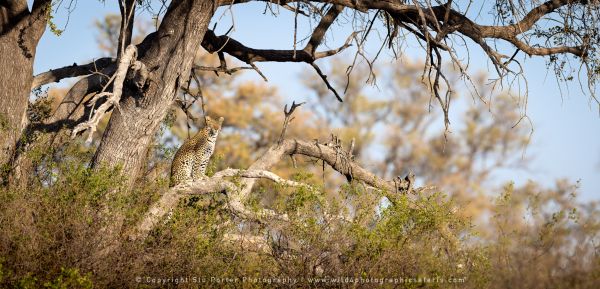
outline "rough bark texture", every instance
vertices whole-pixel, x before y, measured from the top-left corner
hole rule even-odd
[[[28,8],[25,0],[17,1],[0,2],[0,114],[0,165],[9,166],[18,142],[27,123],[27,110],[31,84],[33,80],[33,63],[36,51],[36,46],[44,31],[47,17],[46,8],[50,1],[35,1],[31,13]]]
[[[146,51],[141,50],[138,60],[145,64],[150,74],[142,92],[131,89],[124,89],[120,109],[113,111],[110,121],[93,161],[93,167],[107,166],[112,167],[121,166],[123,171],[129,178],[130,186],[137,176],[151,140],[173,101],[180,85],[187,82],[194,57],[206,32],[208,24],[213,14],[214,4],[211,0],[188,0],[186,1],[172,1],[157,33],[147,36],[153,40]]]
[[[107,127],[93,161],[94,168],[120,166],[123,172],[128,178],[125,188],[126,191],[131,188],[141,168],[149,146],[161,122],[175,98],[180,85],[187,83],[195,54],[199,48],[213,13],[214,3],[210,0],[188,0],[184,1],[172,1],[157,32],[151,34],[138,46],[139,50],[138,60],[144,64],[150,73],[140,91],[135,85],[125,83],[119,107],[114,109]],[[122,245],[123,214],[107,206],[100,213],[100,221],[104,224],[94,242],[97,246],[91,257],[93,263],[98,262]],[[107,205],[114,194],[114,193],[107,196]]]
[[[13,154],[10,173],[11,187],[25,187],[30,183],[33,169],[41,161],[38,154],[34,154],[34,160],[29,153],[33,151],[42,152],[49,156],[71,139],[71,132],[75,126],[87,120],[91,112],[90,99],[89,94],[101,90],[109,79],[104,75],[111,75],[115,69],[114,61],[110,61],[108,66],[101,70],[101,74],[93,74],[83,78],[73,85],[55,111],[50,117],[39,122],[29,123],[22,135],[25,135],[26,141],[20,143],[17,151]],[[32,88],[37,84],[44,84],[56,81],[55,77],[67,74],[72,76],[71,72],[66,72],[65,67],[40,74],[34,77]],[[74,68],[75,74],[91,73],[90,71],[70,66],[70,68]],[[89,67],[94,64],[88,64],[83,67]],[[101,69],[99,66],[92,69]],[[102,101],[96,103],[102,105]]]
[[[87,75],[95,72],[99,72],[110,65],[114,65],[115,63],[114,59],[110,58],[101,58],[84,65],[77,65],[75,64],[56,69],[52,69],[46,72],[36,75],[33,80],[32,84],[31,89],[34,89],[42,85],[48,84],[53,82],[57,82],[65,78],[76,77],[82,75]]]

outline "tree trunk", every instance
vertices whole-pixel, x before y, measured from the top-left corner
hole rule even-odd
[[[35,1],[32,12],[29,12],[26,1],[12,1],[0,3],[0,164],[1,168],[0,175],[4,181],[12,166],[11,162],[17,146],[22,137],[23,132],[28,123],[27,113],[28,101],[31,90],[31,86],[33,79],[33,64],[37,45],[45,29],[47,15],[46,10],[51,1]]]
[[[187,82],[193,62],[214,11],[214,2],[210,0],[187,0],[183,1],[172,1],[157,32],[149,35],[138,47],[138,60],[145,64],[150,73],[142,92],[138,91],[130,85],[124,85],[119,108],[114,108],[109,122],[93,161],[93,166],[96,170],[101,167],[121,167],[123,174],[128,177],[126,189],[131,188],[143,165],[148,148],[160,124],[174,100],[179,87]],[[94,241],[97,245],[91,257],[93,266],[98,266],[107,255],[118,250],[125,240],[122,236],[124,213],[110,206],[110,202],[116,193],[109,193],[104,209],[100,213],[100,220],[103,224]]]
[[[120,166],[123,172],[128,178],[128,188],[132,185],[140,170],[148,148],[160,124],[174,100],[179,87],[188,81],[190,70],[196,53],[199,48],[210,20],[214,12],[214,3],[210,0],[188,0],[184,1],[172,1],[157,33],[148,36],[145,41],[149,42],[147,49],[141,48],[138,60],[144,63],[151,73],[144,91],[140,93],[125,89],[120,104],[120,109],[114,109],[107,128],[93,161],[93,167],[107,166],[111,167]],[[149,37],[154,38],[149,41]]]

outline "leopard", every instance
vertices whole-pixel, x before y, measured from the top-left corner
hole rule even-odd
[[[210,159],[214,151],[216,141],[222,126],[224,119],[222,116],[217,121],[206,115],[205,120],[205,126],[194,135],[183,143],[176,152],[171,165],[170,182],[169,187],[173,187],[185,182],[198,180],[206,178],[206,170]]]

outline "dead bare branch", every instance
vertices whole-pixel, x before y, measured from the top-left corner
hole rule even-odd
[[[281,133],[279,138],[277,142],[279,145],[282,142],[285,136],[286,131],[289,124],[293,119],[292,115],[296,108],[306,103],[304,102],[303,102],[296,104],[294,100],[289,110],[287,108],[287,104],[285,105],[284,110],[284,116],[285,116],[283,125]]]
[[[213,193],[225,193],[227,197],[227,203],[233,214],[240,217],[250,219],[254,221],[261,221],[265,218],[274,218],[282,220],[287,220],[287,216],[279,214],[271,210],[266,209],[255,212],[245,207],[244,200],[236,192],[241,189],[233,183],[224,178],[230,177],[253,178],[251,179],[261,178],[268,179],[276,183],[292,187],[297,187],[312,188],[306,184],[284,179],[269,171],[261,170],[242,170],[229,168],[216,173],[212,177],[183,183],[168,190],[157,202],[153,204],[145,215],[135,228],[129,235],[130,240],[143,240],[147,235],[162,218],[177,205],[178,201],[183,197],[193,195],[199,195]]]
[[[72,135],[73,139],[80,131],[90,130],[86,141],[91,142],[93,135],[97,128],[98,124],[102,118],[112,107],[116,107],[118,109],[121,97],[123,85],[129,69],[131,65],[135,63],[137,55],[137,47],[133,45],[129,45],[119,62],[116,72],[113,76],[114,80],[112,93],[108,93],[102,92],[93,99],[96,99],[103,96],[108,96],[108,98],[98,109],[93,112],[89,121],[79,124],[73,130]]]

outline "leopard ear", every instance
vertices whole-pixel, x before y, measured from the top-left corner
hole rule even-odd
[[[221,117],[218,119],[219,125],[223,125],[222,124],[224,120],[224,117]]]

